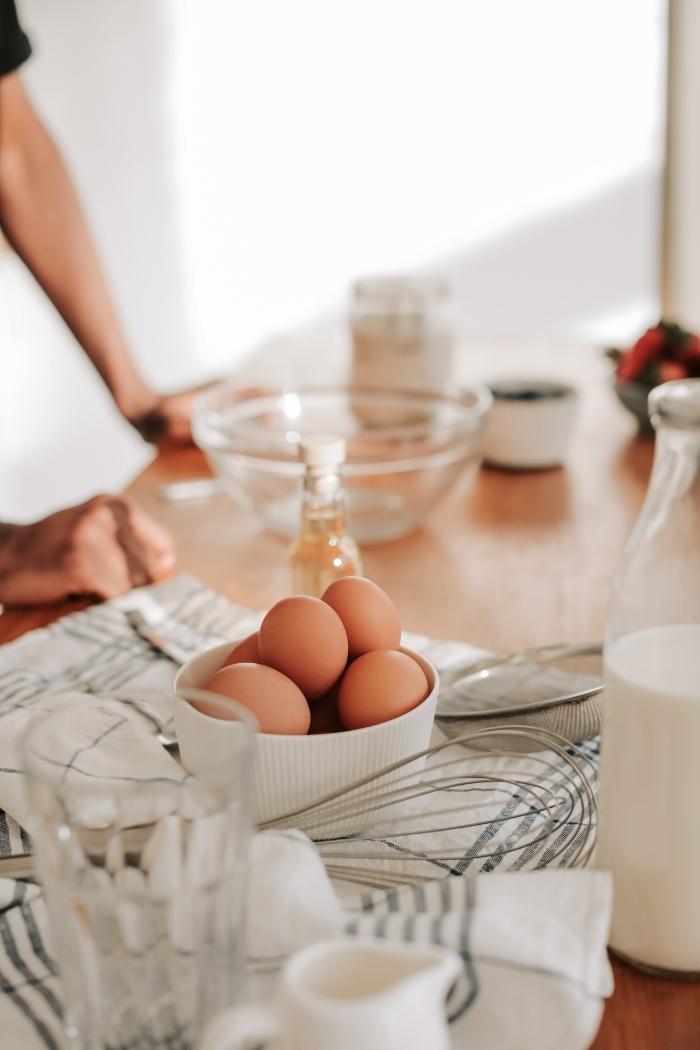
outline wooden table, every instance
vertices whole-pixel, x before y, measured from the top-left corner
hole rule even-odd
[[[406,629],[465,640],[487,648],[502,649],[601,637],[611,573],[643,499],[652,461],[653,445],[636,437],[633,421],[614,401],[601,360],[587,352],[571,350],[553,362],[551,351],[529,355],[526,371],[555,371],[576,380],[582,392],[579,424],[567,468],[519,475],[482,468],[473,481],[454,490],[422,530],[398,542],[365,549],[365,572],[393,595]],[[157,497],[161,483],[200,475],[206,470],[201,456],[195,451],[161,456],[129,487],[129,493],[173,530],[179,547],[179,570],[190,572],[240,603],[266,608],[286,592],[285,543],[233,508],[224,497],[198,503],[166,505]],[[700,987],[644,977],[615,962],[616,992],[608,1004],[594,1050],[693,1050],[700,1045]],[[75,602],[56,607],[7,612],[0,620],[0,641],[6,641],[85,604]],[[513,369],[512,354],[475,351],[463,365],[463,374],[497,375]],[[523,358],[518,357],[518,372],[524,371]]]

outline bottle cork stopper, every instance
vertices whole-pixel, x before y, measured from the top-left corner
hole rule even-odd
[[[346,443],[344,439],[335,435],[327,434],[316,434],[303,437],[299,445],[299,458],[307,466],[319,468],[327,467],[331,468],[338,467],[344,463],[346,455]]]

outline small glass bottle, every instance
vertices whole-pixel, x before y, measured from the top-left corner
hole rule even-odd
[[[300,533],[290,547],[289,556],[293,593],[320,597],[331,582],[342,576],[361,575],[362,569],[359,548],[347,531],[345,498],[340,473],[346,454],[344,439],[329,435],[312,435],[302,439],[299,448],[299,456],[305,467],[303,486]]]
[[[613,873],[615,889],[610,945],[623,958],[644,970],[669,976],[700,977],[700,623],[700,378],[664,383],[649,394],[649,412],[658,436],[652,477],[642,513],[621,557],[614,583],[604,645],[605,687],[597,864]]]

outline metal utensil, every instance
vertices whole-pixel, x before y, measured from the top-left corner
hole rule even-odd
[[[449,736],[471,728],[505,727],[515,723],[554,732],[574,743],[597,736],[600,731],[602,711],[602,643],[594,641],[583,643],[565,643],[494,656],[443,671],[436,719]],[[515,741],[519,750],[524,750],[527,740]]]
[[[520,725],[476,730],[448,740],[356,780],[306,806],[291,810],[259,825],[259,829],[294,827],[303,830],[316,842],[331,878],[374,889],[433,880],[437,874],[461,874],[462,859],[481,860],[522,851],[532,858],[573,867],[587,864],[595,843],[597,805],[595,788],[596,768],[593,756],[557,734]],[[333,838],[324,831],[338,821],[359,815],[366,818],[368,831],[350,838]],[[32,876],[32,857],[19,855],[0,860],[0,873],[19,878]],[[513,756],[513,736],[527,738],[530,766],[529,771],[506,764]],[[406,773],[400,780],[382,784],[384,776],[401,767]],[[415,769],[418,759],[431,760],[427,769]],[[425,842],[435,835],[444,836],[430,847]],[[141,828],[130,829],[137,843]],[[95,833],[95,847],[100,846],[99,833]]]
[[[597,806],[594,783],[597,775],[594,757],[559,734],[526,726],[511,725],[505,727],[481,728],[441,742],[417,754],[360,778],[304,807],[291,810],[258,826],[262,829],[292,827],[305,831],[318,845],[331,877],[376,888],[434,879],[436,866],[446,874],[461,874],[458,863],[468,854],[473,861],[520,851],[571,867],[586,865],[594,847]],[[334,838],[325,831],[337,822],[358,816],[365,817],[369,831],[349,838]],[[527,746],[529,769],[507,766],[513,755],[512,738],[520,738]],[[433,849],[425,848],[426,837],[440,834],[447,837]],[[382,783],[387,774],[403,767],[405,776]],[[419,759],[429,760],[429,768],[415,767]]]

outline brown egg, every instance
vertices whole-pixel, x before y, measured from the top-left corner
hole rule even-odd
[[[282,600],[270,609],[263,620],[259,634],[260,657],[263,663],[287,675],[302,691],[309,701],[320,697],[332,687],[345,668],[348,652],[347,636],[341,620],[330,606],[319,599],[305,596],[294,596]]]
[[[259,663],[260,659],[258,641],[258,633],[257,631],[235,644],[229,655],[224,662],[223,666],[231,666],[240,663]]]
[[[340,683],[338,705],[339,715],[344,726],[347,730],[362,728],[391,720],[413,709],[428,695],[428,682],[422,669],[409,655],[393,650],[376,650],[362,655],[350,664]]]
[[[378,649],[396,649],[400,646],[401,626],[398,612],[390,599],[380,587],[366,578],[350,576],[338,579],[329,585],[321,599],[332,607],[341,619],[347,633],[350,658]]]
[[[278,671],[260,664],[250,663],[240,663],[223,667],[214,674],[205,687],[209,691],[222,694],[238,702],[255,716],[262,733],[305,735],[308,731],[310,722],[310,711],[308,703],[300,690],[293,682]],[[198,710],[213,717],[221,717],[215,705],[203,700],[193,703]]]

